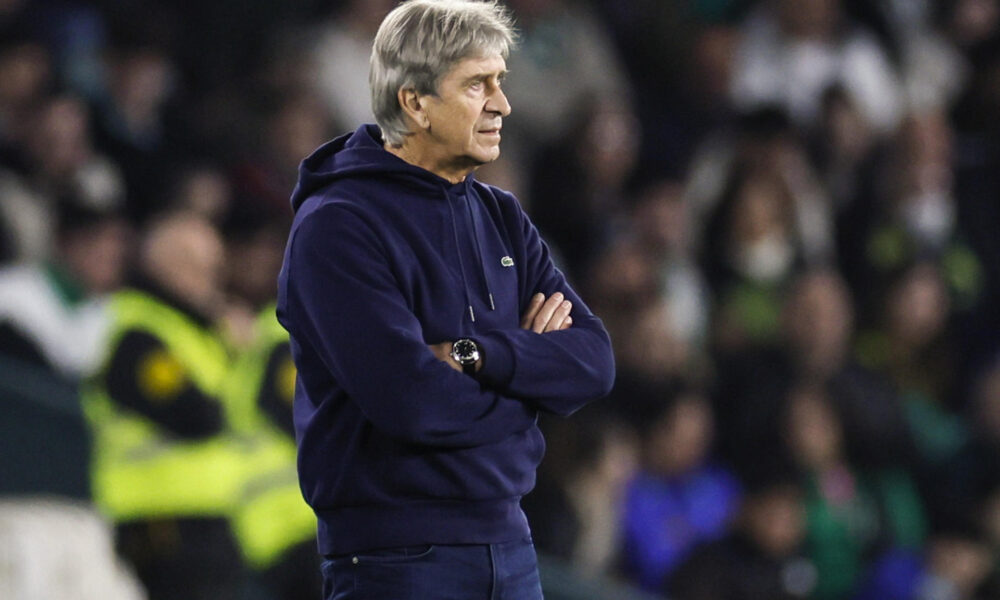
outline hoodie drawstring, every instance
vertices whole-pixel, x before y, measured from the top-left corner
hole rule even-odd
[[[486,294],[488,299],[491,310],[495,310],[495,306],[491,289],[487,266],[484,260],[482,248],[478,233],[478,222],[476,216],[476,212],[471,209],[468,198],[466,196],[466,209],[469,213],[471,217],[473,235],[478,258],[482,271]]]
[[[473,238],[476,249],[476,258],[478,259],[485,287],[486,297],[490,310],[496,310],[490,282],[487,265],[485,263],[481,242],[478,233],[478,221],[475,213],[469,205],[468,194],[473,193],[467,188],[465,200],[465,208],[468,221],[471,225]],[[450,212],[453,234],[458,256],[457,257],[463,281],[465,300],[471,320],[474,324],[476,319],[471,300],[471,294],[462,254],[455,210],[446,189],[442,188]]]
[[[442,192],[445,196],[445,200],[449,208],[451,219],[454,239],[456,247],[458,261],[462,278],[465,297],[465,301],[467,305],[471,320],[474,323],[476,319],[471,299],[467,277],[462,256],[461,247],[458,233],[457,224],[454,208],[452,204],[451,199],[446,190],[442,187]]]

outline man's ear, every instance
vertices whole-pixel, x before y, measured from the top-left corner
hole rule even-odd
[[[414,88],[400,88],[397,96],[401,107],[406,115],[421,129],[427,129],[431,123],[425,109],[425,105],[420,94]]]

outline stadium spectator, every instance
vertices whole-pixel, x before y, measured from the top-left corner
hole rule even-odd
[[[551,450],[540,468],[539,483],[522,504],[532,526],[532,536],[540,552],[564,559],[576,572],[579,577],[619,576],[625,490],[638,468],[638,445],[634,430],[606,408],[596,410],[586,409],[577,414],[573,423],[551,419],[546,421],[545,426]]]
[[[839,0],[766,0],[743,23],[743,36],[733,74],[732,97],[736,106],[745,109],[776,102],[785,107],[797,125],[807,130],[816,125],[822,95],[830,85],[841,85],[857,103],[867,122],[880,133],[890,133],[901,119],[903,103],[898,76],[883,49],[873,35],[847,21]]]
[[[583,95],[581,103],[567,109],[567,127],[561,128],[559,140],[542,146],[533,163],[529,192],[532,217],[542,233],[556,249],[570,277],[577,281],[582,278],[594,260],[611,241],[629,202],[628,184],[635,165],[638,148],[638,124],[628,105],[616,97]]]
[[[505,153],[522,161],[531,161],[531,150],[546,146],[570,128],[577,128],[584,122],[573,119],[580,98],[631,97],[631,86],[617,52],[601,22],[587,5],[560,0],[510,0],[508,4],[517,17],[521,41],[519,47],[511,56],[508,66],[512,75],[505,85],[509,95],[518,105],[505,122]]]
[[[315,29],[311,63],[315,73],[315,92],[325,101],[328,114],[337,122],[349,124],[374,122],[368,83],[369,61],[371,50],[371,41],[384,17],[397,3],[393,0],[347,0],[331,17]],[[291,156],[306,156],[300,153]]]
[[[864,257],[852,259],[850,264],[855,265],[854,285],[859,292],[860,308],[868,318],[867,311],[875,310],[891,273],[913,262],[925,260],[938,262],[956,312],[966,313],[974,308],[981,299],[985,285],[982,263],[969,246],[954,194],[954,155],[953,130],[943,111],[937,109],[909,115],[895,137],[879,178],[884,186],[876,200],[876,211],[869,221],[854,223],[865,234],[853,250]]]
[[[272,101],[273,106],[265,110],[260,134],[261,142],[255,150],[247,153],[231,170],[230,178],[236,200],[231,207],[232,216],[240,220],[268,220],[278,224],[290,225],[292,214],[288,199],[296,181],[300,157],[308,155],[335,133],[327,111],[317,97],[305,93],[294,95],[286,91]]]
[[[924,540],[926,523],[922,504],[915,485],[903,471],[898,469],[860,469],[851,463],[846,453],[844,430],[838,412],[822,388],[807,386],[790,390],[783,420],[789,454],[802,471],[807,517],[807,551],[818,571],[816,599],[848,597],[863,576],[868,562],[889,551],[897,549],[918,550]]]
[[[968,435],[963,439],[964,443],[948,460],[929,468],[929,478],[933,485],[926,486],[925,493],[938,518],[948,522],[977,512],[982,502],[990,498],[1000,486],[1000,466],[993,458],[1000,449],[1000,364],[995,360],[985,367],[977,376],[968,405],[960,414],[966,418],[956,424],[951,420],[944,424],[968,429]]]
[[[853,357],[852,346],[854,338],[853,313],[846,286],[837,273],[827,270],[811,270],[797,277],[788,292],[782,308],[782,336],[779,345],[733,355],[717,356],[718,373],[715,402],[720,421],[724,454],[740,466],[760,455],[777,452],[781,442],[781,410],[790,386],[797,380],[827,387],[845,423],[845,431],[851,455],[867,465],[907,465],[912,450],[908,424],[898,399],[888,381],[877,373],[861,366]],[[755,453],[747,453],[746,448],[756,448]]]
[[[14,241],[14,254],[17,259],[32,261],[46,259],[51,253],[55,221],[55,199],[62,194],[78,193],[94,206],[104,206],[124,201],[124,185],[117,164],[95,151],[88,125],[88,109],[80,99],[66,95],[46,96],[29,119],[30,135],[21,148],[24,161],[19,169],[0,169],[0,188],[3,192],[0,202]]]
[[[105,50],[106,88],[101,96],[95,99],[95,144],[120,166],[126,183],[129,214],[136,219],[143,219],[149,215],[159,191],[167,183],[168,171],[163,168],[169,157],[169,140],[173,131],[166,120],[165,109],[176,86],[177,72],[170,55],[163,49],[146,42],[122,41]]]
[[[678,339],[682,340],[693,349],[702,349],[707,340],[710,303],[710,295],[695,258],[697,238],[689,204],[684,197],[682,184],[664,179],[647,185],[641,193],[631,213],[629,227],[635,234],[637,241],[653,259],[660,278],[662,292],[669,307],[671,328]]]
[[[117,288],[123,277],[127,244],[127,232],[124,221],[114,206],[92,206],[82,197],[65,195],[57,201],[58,220],[53,255],[49,261],[12,266],[0,270],[0,345],[5,355],[32,363],[73,383],[93,373],[102,351],[107,328],[106,295]]]
[[[659,415],[649,420],[642,437],[643,458],[641,471],[629,484],[626,494],[624,520],[623,569],[643,588],[652,592],[660,592],[666,580],[690,554],[698,544],[719,539],[725,535],[738,509],[741,495],[739,483],[727,469],[715,462],[711,454],[714,427],[711,406],[705,397],[697,391],[683,391],[661,408]]]
[[[934,600],[941,598],[960,600],[984,600],[995,597],[987,591],[988,579],[993,569],[991,551],[978,531],[959,528],[939,531],[928,540],[924,552],[895,551],[874,562],[869,578],[861,584],[858,592],[852,597],[856,600]]]
[[[665,588],[669,597],[679,600],[756,600],[766,598],[770,600],[789,600],[811,598],[817,583],[817,571],[815,566],[803,553],[806,531],[806,519],[803,492],[792,470],[778,466],[760,470],[752,478],[744,478],[745,496],[733,531],[723,539],[699,546],[673,575]]]
[[[859,357],[867,367],[884,375],[892,384],[902,402],[924,470],[936,468],[953,457],[966,440],[969,431],[956,413],[961,410],[961,401],[956,384],[955,338],[949,330],[950,300],[942,271],[934,262],[919,262],[902,270],[890,279],[884,302],[884,314],[880,320],[883,330],[866,333],[859,342]],[[937,482],[929,481],[927,485],[936,486]]]

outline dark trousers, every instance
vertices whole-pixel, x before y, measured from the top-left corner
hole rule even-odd
[[[542,593],[534,547],[530,540],[487,545],[430,545],[373,551],[327,558],[322,564],[325,600],[542,600]]]

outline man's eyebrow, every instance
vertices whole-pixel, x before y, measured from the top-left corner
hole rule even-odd
[[[497,72],[489,71],[491,72],[481,72],[470,75],[464,80],[467,84],[478,80],[486,80],[496,75],[498,79],[504,79],[510,72],[505,69]]]

